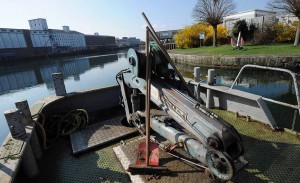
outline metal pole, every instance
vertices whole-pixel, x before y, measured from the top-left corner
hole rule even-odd
[[[157,36],[154,29],[148,19],[144,13],[142,13],[143,16],[148,25],[148,28],[149,32],[154,40],[157,44],[160,49],[170,64],[173,68],[180,80],[180,81],[187,91],[190,97],[195,98],[192,91],[191,90],[180,73],[176,67],[174,63],[167,52],[162,45]]]
[[[146,95],[145,100],[146,107],[145,105],[146,111],[146,166],[149,166],[149,151],[150,133],[150,104],[151,86],[151,60],[148,58],[150,57],[149,50],[149,29],[147,26],[146,35],[146,73]]]

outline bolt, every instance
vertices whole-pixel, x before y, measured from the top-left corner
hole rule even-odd
[[[251,118],[250,116],[246,116],[246,121],[249,122],[250,122]]]
[[[134,57],[130,57],[129,60],[129,64],[135,66],[135,61]]]
[[[237,111],[235,114],[236,119],[237,118],[239,117],[239,113]]]

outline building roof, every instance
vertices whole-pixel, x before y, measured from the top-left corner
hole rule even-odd
[[[275,14],[278,12],[266,10],[254,9],[250,9],[252,10],[248,10],[234,13],[228,15],[223,17],[226,17],[239,14],[251,12],[260,11],[270,13],[274,13]]]
[[[157,33],[164,32],[170,32],[173,31],[171,32],[175,31],[173,32],[178,31],[182,29],[178,29],[176,30],[168,30],[160,31],[156,31]]]
[[[97,36],[102,37],[114,37],[116,36],[104,35],[96,35],[84,34],[84,36],[94,36],[99,37]]]
[[[29,30],[27,29],[22,29],[10,28],[0,28],[0,29],[13,30],[19,30],[23,31],[24,30]]]
[[[48,29],[49,31],[62,32],[66,33],[66,31],[58,29]],[[72,33],[83,34],[83,33],[77,31],[73,31],[72,30],[68,31],[68,33]],[[37,31],[39,30],[34,30]],[[42,30],[41,29],[41,31],[42,31]]]
[[[47,20],[44,18],[34,18],[36,19],[31,19],[27,21],[33,20],[37,20],[40,19]]]

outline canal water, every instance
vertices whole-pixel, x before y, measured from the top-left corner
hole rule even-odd
[[[271,99],[290,104],[297,105],[297,101],[295,91],[295,89],[291,75],[282,72],[274,71],[270,71],[254,69],[250,69],[246,68],[236,83],[239,83],[232,88],[263,96],[262,97]],[[266,103],[279,127],[287,128],[296,131],[300,132],[300,120],[299,111],[294,109],[269,102]],[[216,85],[221,85],[229,87],[232,85],[240,69],[224,68],[215,68],[201,67],[201,82],[206,82],[207,78],[208,69],[215,69],[216,73]],[[193,78],[193,67],[186,65],[178,64],[177,66],[181,73],[186,77]],[[297,86],[299,90],[300,83],[299,82],[300,78],[297,76],[298,83]],[[300,73],[299,71],[295,70],[293,72]]]
[[[15,108],[14,102],[23,99],[27,99],[31,107],[38,99],[55,94],[51,77],[51,73],[62,72],[64,76],[64,81],[68,92],[84,90],[116,84],[115,75],[121,70],[127,68],[126,51],[103,55],[78,57],[36,61],[15,64],[11,63],[1,63],[0,70],[0,145],[8,134],[8,128],[3,113],[6,110]],[[239,84],[236,88],[266,97],[293,104],[297,104],[294,87],[288,75],[271,72],[264,72],[255,70],[251,71],[246,70],[239,82]],[[280,126],[300,131],[299,119],[298,114],[293,110],[267,103]],[[227,69],[215,68],[217,75],[216,80],[217,84],[230,86],[238,72],[238,69]],[[188,66],[178,65],[179,68],[185,76],[193,78],[192,74],[193,68]],[[202,78],[205,83],[208,68],[202,67]]]
[[[116,74],[127,66],[126,55],[126,51],[104,55],[85,57],[81,57],[65,58],[49,60],[34,61],[27,63],[10,64],[8,63],[1,63],[0,68],[0,145],[8,134],[8,128],[3,112],[9,109],[15,108],[14,102],[23,99],[27,99],[30,106],[32,106],[37,100],[51,95],[55,95],[51,74],[57,72],[62,72],[64,76],[64,80],[67,92],[77,91],[95,88],[117,84],[115,78]]]

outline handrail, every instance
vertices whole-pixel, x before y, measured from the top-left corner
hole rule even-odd
[[[296,97],[298,105],[298,106],[282,102],[267,98],[262,98],[263,100],[274,103],[289,107],[299,110],[299,114],[300,114],[300,100],[298,87],[296,73],[293,72],[287,69],[278,68],[263,66],[253,65],[247,64],[249,65],[244,65],[240,70],[231,87],[229,88],[232,89],[235,84],[240,76],[242,72],[245,68],[255,68],[269,70],[278,71],[287,73],[291,75],[293,79],[295,89]]]

